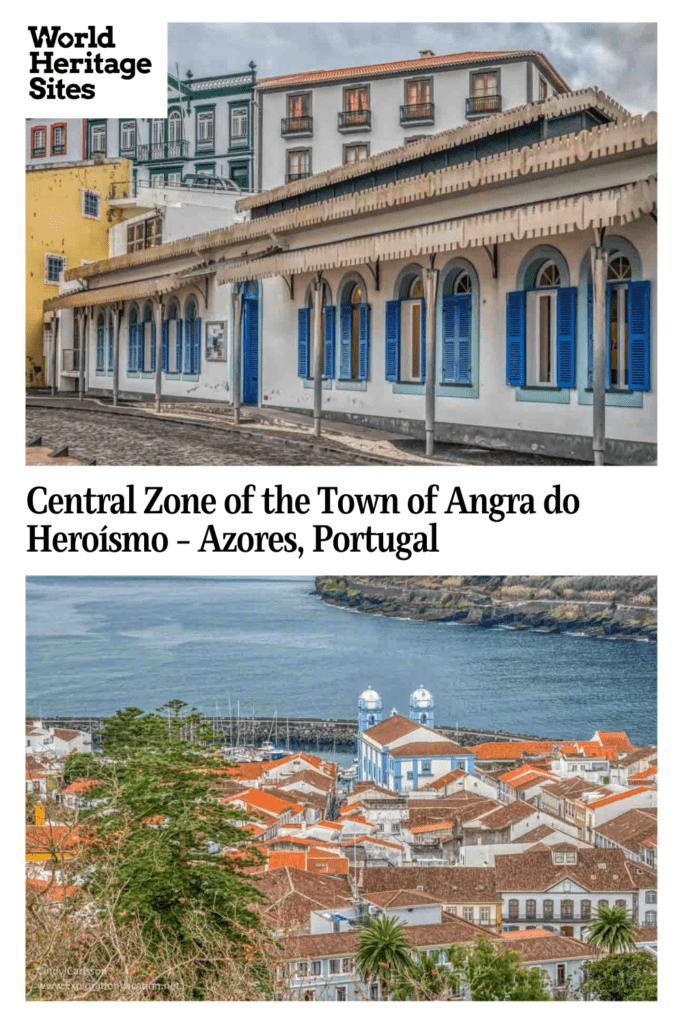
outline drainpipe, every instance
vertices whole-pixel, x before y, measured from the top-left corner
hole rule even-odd
[[[161,409],[162,387],[162,338],[163,316],[163,304],[161,295],[156,295],[155,316],[155,410],[158,414]]]
[[[594,466],[604,466],[605,430],[605,402],[606,374],[606,348],[607,344],[605,314],[607,254],[602,247],[602,230],[596,230],[596,242],[591,248],[591,258],[593,285],[593,440]]]
[[[79,400],[82,401],[84,397],[85,371],[85,360],[87,348],[87,331],[89,331],[89,320],[85,309],[81,315],[81,329],[79,333],[80,339],[79,362]]]
[[[438,271],[433,268],[423,268],[422,272],[426,309],[426,346],[425,379],[425,453],[428,458],[433,455],[434,441],[435,409],[435,381],[436,347],[435,317]]]
[[[313,283],[313,380],[314,384],[313,391],[313,433],[315,437],[321,437],[322,399],[322,383],[324,359],[322,331],[322,301],[324,285],[320,279]]]
[[[232,347],[233,351],[232,370],[233,415],[236,426],[240,421],[240,404],[241,398],[240,394],[241,382],[241,331],[243,303],[242,285],[235,285],[232,294]]]
[[[55,396],[57,388],[58,344],[59,322],[56,312],[53,317],[52,346],[51,356],[52,368],[52,374],[51,395]]]
[[[117,325],[114,352],[113,377],[112,382],[112,396],[113,406],[117,406],[118,402],[119,388],[119,367],[120,359],[119,355],[120,341],[121,324],[123,316],[123,305],[116,312],[116,321]]]

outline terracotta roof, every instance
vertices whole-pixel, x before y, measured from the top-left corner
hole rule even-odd
[[[364,735],[382,745],[386,745],[400,738],[418,730],[424,727],[415,722],[400,715],[393,715],[385,720],[373,726],[365,731]]]
[[[440,905],[439,897],[433,897],[419,890],[397,889],[370,893],[366,891],[363,896],[363,900],[381,907],[398,907],[403,908],[412,906],[429,905]]]
[[[273,760],[267,763],[266,771],[271,771],[282,765],[288,764],[297,759],[305,762],[314,768],[327,774],[332,777],[336,777],[336,771],[337,767],[335,762],[331,762],[312,754],[301,752],[296,752],[278,759]]]
[[[389,752],[391,757],[421,757],[445,755],[450,756],[471,756],[469,750],[445,739],[434,741],[423,741],[407,744],[391,749]]]
[[[522,800],[517,800],[512,803],[502,806],[478,816],[482,829],[493,830],[498,830],[509,826],[539,812],[538,808],[531,805]]]
[[[347,841],[342,842],[341,846],[345,848],[353,845],[365,843],[372,843],[396,849],[402,850],[403,846],[399,844],[393,843],[386,840],[380,839],[374,836],[366,835],[361,836],[357,836]]]
[[[56,728],[52,730],[54,736],[67,742],[79,738],[82,734],[77,730],[73,730]]]
[[[298,868],[302,870],[306,869],[306,851],[277,851],[269,850],[268,867],[269,870],[275,870],[279,868],[288,867]]]
[[[644,927],[637,930],[636,933],[636,942],[643,943],[657,943],[657,928],[648,928]]]
[[[418,834],[436,831],[452,830],[454,823],[450,821],[441,821],[423,825],[417,826],[410,829],[411,834]]]
[[[625,731],[605,732],[596,731],[596,733],[602,745],[612,747],[620,753],[633,753],[637,748],[632,745]]]
[[[466,777],[468,773],[462,769],[458,768],[430,783],[420,788],[424,789],[437,791],[446,787],[449,783],[458,779]]]
[[[70,783],[66,788],[62,790],[62,795],[75,795],[80,794],[104,784],[104,780],[82,779],[78,779]]]
[[[651,778],[657,775],[657,765],[652,765],[645,770],[637,773],[630,774],[629,779],[629,783],[636,782]]]
[[[30,888],[40,892],[46,892],[49,899],[54,902],[62,902],[64,898],[69,898],[75,893],[81,891],[81,886],[75,885],[61,886],[48,880],[28,878],[26,883]]]
[[[620,764],[627,767],[642,760],[648,760],[657,753],[657,746],[648,746],[641,749],[636,750],[632,753],[626,755],[620,760]]]
[[[518,843],[534,843],[547,837],[554,834],[556,830],[546,824],[542,824],[512,841]]]
[[[344,817],[351,812],[359,808],[364,806],[362,801],[355,801],[355,802],[345,806],[343,804],[340,812],[340,816]]]
[[[550,784],[544,788],[543,793],[548,793],[560,797],[579,797],[584,793],[604,792],[606,795],[609,791],[605,787],[599,786],[582,778],[567,778],[556,783]]]
[[[338,822],[334,822],[326,820],[321,820],[311,827],[321,827],[337,831],[342,829],[343,825]]]
[[[593,758],[600,757],[612,761],[618,760],[618,755],[615,749],[608,746],[604,746],[600,743],[591,741],[583,742],[575,741],[570,743],[564,743],[560,745],[560,752],[566,755],[573,755]]]
[[[302,84],[322,84],[350,78],[367,79],[395,73],[413,73],[477,62],[517,58],[521,60],[530,57],[536,58],[561,91],[568,90],[569,86],[541,52],[524,50],[506,50],[502,51],[467,51],[453,54],[435,55],[377,64],[356,66],[328,70],[326,69],[260,78],[257,82],[257,90],[266,91]]]
[[[403,866],[401,867],[363,867],[362,882],[363,891],[372,892],[405,889],[422,891],[437,898],[445,905],[466,902],[496,903],[501,901],[496,889],[495,868],[466,867],[460,866],[445,867]]]
[[[332,932],[291,937],[284,940],[284,957],[289,960],[313,959],[324,956],[351,955],[356,951],[359,938],[358,930],[342,932]],[[492,935],[491,931],[458,919],[451,919],[445,923],[409,926],[405,930],[409,944],[418,949],[425,949],[465,942],[474,942],[479,935],[484,934]]]
[[[649,787],[642,786],[619,793],[615,793],[588,804],[587,807],[593,809],[613,803],[622,799],[629,798],[637,794],[651,791]]]
[[[371,825],[364,817],[360,816],[352,816],[348,815],[343,818],[343,823],[349,822],[366,825]]]
[[[74,847],[78,844],[79,838],[78,830],[70,826],[55,824],[46,824],[44,825],[27,825],[25,831],[27,853],[51,853],[53,849],[64,850]]]
[[[332,857],[311,851],[308,855],[306,869],[311,872],[322,874],[327,874],[343,876],[348,876],[349,864],[348,858],[344,857]]]
[[[394,791],[384,789],[376,783],[371,781],[354,782],[354,790],[351,797],[362,793],[365,799],[372,799],[374,794],[379,798],[391,797],[398,801],[403,800],[402,796]]]
[[[637,853],[644,842],[651,839],[656,834],[657,822],[657,808],[633,808],[608,822],[595,827],[595,831],[608,840]]]
[[[512,788],[522,788],[526,785],[537,783],[545,779],[550,780],[557,780],[557,775],[545,770],[534,766],[526,765],[505,772],[498,776],[499,780],[504,782]]]
[[[503,933],[506,948],[515,950],[522,954],[523,960],[528,963],[537,963],[553,961],[562,961],[574,958],[583,959],[595,959],[600,955],[595,948],[579,940],[562,935],[552,934],[546,931],[534,929],[531,935],[528,931],[516,933]]]
[[[227,773],[232,777],[253,780],[259,779],[263,773],[265,767],[263,762],[245,762],[227,769]]]
[[[325,840],[314,839],[301,836],[279,835],[267,840],[267,845],[286,844],[292,844],[299,846],[313,847],[317,849],[322,849],[337,850],[339,846],[335,843],[331,843]]]
[[[282,799],[266,791],[252,788],[236,796],[229,797],[223,802],[232,803],[239,801],[243,802],[250,808],[279,816],[287,811],[292,811],[297,806],[294,801]]]
[[[553,864],[552,846],[541,850],[533,849],[520,854],[497,854],[494,868],[497,888],[499,892],[544,892],[566,878],[573,879],[588,892],[614,892],[629,891],[656,885],[656,872],[628,860],[622,850],[612,849],[577,849],[577,864]]]
[[[512,760],[521,758],[524,753],[536,753],[541,754],[552,753],[553,749],[557,744],[550,741],[497,741],[482,743],[469,749],[475,753],[477,760]]]
[[[285,867],[273,871],[269,871],[254,881],[255,887],[259,889],[268,900],[263,914],[272,926],[283,928],[309,928],[311,911],[343,905],[353,897],[347,879],[333,875],[313,873],[294,868]]]
[[[287,786],[297,782],[304,782],[314,787],[317,787],[325,792],[329,792],[334,786],[334,780],[322,773],[307,769],[295,773],[280,783],[282,787]]]

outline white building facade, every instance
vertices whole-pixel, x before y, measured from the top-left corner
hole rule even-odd
[[[355,163],[377,153],[417,141],[429,135],[523,104],[568,91],[570,87],[543,54],[531,51],[511,51],[438,55],[424,49],[418,58],[376,65],[304,73],[259,79],[256,91],[259,115],[258,166],[260,188],[266,190],[337,166]]]

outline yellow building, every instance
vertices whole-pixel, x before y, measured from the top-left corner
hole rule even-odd
[[[130,181],[130,161],[125,159],[102,160],[26,167],[26,382],[28,387],[44,387],[49,381],[45,358],[44,332],[49,329],[49,318],[43,316],[43,301],[57,296],[64,269],[79,266],[82,262],[106,259],[109,255],[108,228],[121,217],[118,211],[110,209],[108,201],[111,184]],[[74,337],[72,348],[78,349],[78,339]]]

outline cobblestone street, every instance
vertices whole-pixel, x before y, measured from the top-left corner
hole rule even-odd
[[[54,450],[68,445],[69,455],[84,461],[96,460],[98,465],[324,465],[377,464],[377,460],[340,448],[338,452],[283,435],[276,437],[264,434],[257,437],[210,427],[156,420],[152,418],[115,416],[111,414],[35,407],[26,409],[26,438],[41,434],[44,446]]]

